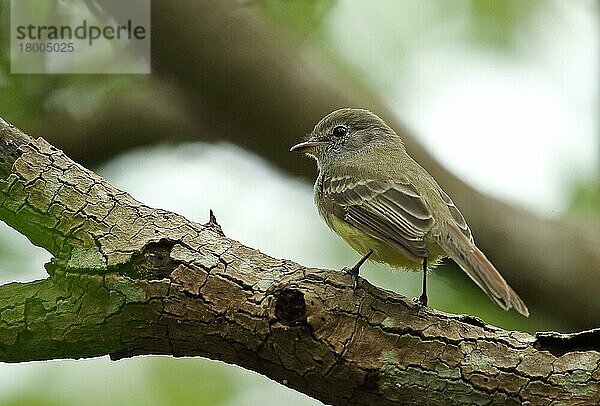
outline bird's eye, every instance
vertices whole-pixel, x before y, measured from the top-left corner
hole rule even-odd
[[[342,125],[338,125],[333,129],[333,133],[332,134],[337,137],[342,137],[346,135],[348,131],[347,127]]]

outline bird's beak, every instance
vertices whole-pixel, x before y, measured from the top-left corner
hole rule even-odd
[[[322,145],[326,145],[329,143],[326,141],[307,141],[296,144],[292,148],[291,146],[290,152],[294,152],[309,153],[313,152],[316,148]]]

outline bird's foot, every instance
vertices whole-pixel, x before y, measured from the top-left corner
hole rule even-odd
[[[351,275],[353,277],[354,283],[354,289],[356,289],[358,281],[359,271],[360,273],[360,268],[373,252],[370,248],[365,255],[351,268],[346,267],[342,268],[342,271],[347,273]]]
[[[428,298],[426,294],[422,293],[419,297],[413,297],[412,300],[415,303],[419,305],[424,307],[427,306],[428,302]]]
[[[356,277],[357,276],[359,275],[360,268],[373,252],[370,248],[365,255],[351,268],[346,267],[342,268],[342,271],[346,272]]]

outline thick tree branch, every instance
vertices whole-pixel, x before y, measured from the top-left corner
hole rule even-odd
[[[547,334],[536,338],[524,333],[503,331],[470,316],[454,316],[420,307],[398,295],[379,289],[362,280],[354,291],[352,277],[337,271],[305,268],[290,261],[274,259],[224,236],[212,215],[208,224],[196,224],[174,213],[145,206],[70,159],[40,138],[33,140],[0,119],[0,217],[55,256],[47,267],[50,277],[42,281],[8,284],[0,287],[0,360],[8,362],[110,355],[114,359],[144,354],[169,354],[175,356],[204,356],[249,368],[325,402],[335,404],[444,403],[449,397],[457,404],[566,401],[593,404],[600,400],[600,330],[569,336]]]

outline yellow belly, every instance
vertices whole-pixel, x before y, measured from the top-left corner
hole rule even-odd
[[[355,250],[363,256],[370,248],[373,252],[369,259],[380,262],[386,263],[393,267],[413,271],[422,271],[422,258],[409,258],[402,253],[397,249],[383,241],[372,237],[366,234],[355,227],[336,217],[331,215],[325,220],[331,229],[339,235]],[[428,268],[436,266],[438,262],[443,256],[437,248],[428,258]],[[436,249],[438,244],[434,244]]]

